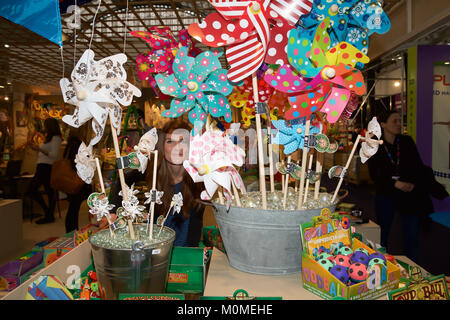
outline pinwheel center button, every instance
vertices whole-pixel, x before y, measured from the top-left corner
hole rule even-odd
[[[252,13],[256,14],[259,13],[260,9],[261,11],[261,5],[257,2],[256,2],[252,4],[251,9]]]
[[[81,89],[82,90],[78,90],[77,93],[77,99],[81,101],[86,99],[88,94],[87,93],[85,90]]]
[[[189,82],[188,82],[187,86],[190,91],[196,91],[198,88],[198,84],[196,82],[192,81],[191,81]]]
[[[323,70],[323,76],[328,77],[326,78],[333,79],[336,75],[336,71],[332,68],[328,67]]]
[[[339,8],[339,6],[337,4],[333,4],[330,8],[330,12],[335,14],[336,13],[338,12]]]
[[[198,168],[198,172],[200,175],[204,175],[209,173],[209,167],[206,165],[202,165],[202,166]]]
[[[301,134],[303,130],[300,128],[299,128],[295,131],[299,134]]]

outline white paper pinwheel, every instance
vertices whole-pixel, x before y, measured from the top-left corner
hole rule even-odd
[[[125,210],[125,214],[130,217],[132,221],[134,221],[137,215],[143,215],[143,211],[145,210],[145,206],[139,205],[139,201],[135,194],[139,193],[139,191],[138,190],[134,190],[134,183],[131,187],[127,187],[127,191],[126,189],[127,195],[126,200],[122,200],[122,206]],[[119,193],[120,196],[123,196],[122,189]]]
[[[152,200],[153,196],[152,195],[154,191],[156,193],[154,202],[157,204],[162,204],[162,198],[164,193],[163,191],[151,190],[148,192],[147,192],[144,194],[147,199],[144,203],[144,204],[148,204],[152,202]]]
[[[60,86],[63,94],[64,102],[76,106],[74,114],[65,116],[61,119],[69,125],[77,128],[92,118],[92,126],[95,136],[90,142],[91,145],[98,143],[102,137],[109,113],[111,116],[110,120],[114,128],[119,131],[121,122],[121,105],[126,106],[130,105],[134,96],[140,97],[141,93],[139,89],[126,81],[126,72],[122,65],[128,60],[125,54],[117,54],[95,62],[94,57],[95,53],[88,48],[83,54],[71,74],[72,83],[66,78],[60,79]]]
[[[75,157],[76,168],[78,176],[86,183],[89,184],[91,183],[95,172],[96,165],[95,160],[92,153],[92,145],[86,146],[83,141],[79,147],[77,155]]]
[[[110,218],[110,212],[114,207],[115,205],[109,203],[108,199],[105,195],[104,197],[98,197],[94,199],[92,203],[94,205],[90,208],[89,213],[90,213],[97,216],[97,221],[99,221],[104,217]]]
[[[181,212],[181,209],[183,205],[183,197],[181,192],[177,192],[179,193],[173,195],[172,200],[173,210],[173,214],[177,213],[177,214]]]
[[[183,165],[192,178],[194,182],[203,182],[205,186],[205,190],[201,194],[201,200],[211,200],[220,185],[223,187],[224,194],[227,200],[227,209],[231,204],[231,184],[233,180],[236,187],[245,193],[245,187],[242,179],[234,166],[242,166],[245,158],[245,152],[239,147],[233,144],[229,137],[218,131],[210,130],[201,135],[191,136],[189,159],[184,161]]]
[[[144,173],[147,167],[148,162],[148,158],[150,154],[155,148],[156,144],[158,140],[158,136],[156,128],[153,128],[145,133],[140,139],[138,145],[134,146],[135,151],[140,163],[139,172]]]
[[[364,163],[372,156],[378,151],[379,144],[383,141],[380,140],[382,133],[380,125],[378,122],[376,117],[372,117],[374,118],[368,123],[368,127],[367,131],[365,135],[365,141],[361,145],[360,152],[361,162]],[[373,136],[375,136],[379,139],[372,139]]]

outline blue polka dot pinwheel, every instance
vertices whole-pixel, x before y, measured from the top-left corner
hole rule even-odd
[[[219,59],[223,52],[218,51],[204,51],[195,58],[188,56],[186,47],[181,47],[176,56],[173,65],[174,74],[167,76],[159,74],[156,77],[157,84],[163,93],[174,97],[171,103],[170,108],[162,113],[163,117],[176,118],[189,111],[189,120],[194,126],[192,131],[192,135],[198,134],[203,127],[206,121],[208,112],[212,117],[224,117],[225,121],[231,122],[232,116],[231,109],[227,97],[233,91],[233,86],[229,81],[227,77],[227,70],[222,68]]]
[[[367,63],[370,59],[349,43],[343,42],[332,48],[330,38],[327,30],[331,22],[330,18],[326,18],[317,28],[313,42],[305,38],[294,29],[289,34],[287,52],[290,65],[282,65],[275,74],[265,74],[265,81],[278,90],[290,94],[289,102],[292,108],[285,113],[285,118],[289,120],[304,117],[310,118],[312,113],[319,111],[327,114],[326,121],[332,123],[338,121],[352,94],[363,95],[366,90],[363,77],[360,71],[354,67],[357,62]]]
[[[291,154],[299,149],[308,148],[304,143],[306,134],[306,124],[303,123],[293,124],[289,127],[284,120],[277,120],[272,122],[273,126],[279,131],[275,134],[274,143],[279,144],[284,146],[284,154]],[[321,131],[316,127],[310,125],[309,130],[309,134],[317,134]]]
[[[367,54],[369,45],[369,36],[374,33],[383,34],[390,30],[391,22],[379,3],[375,0],[315,0],[313,7],[309,14],[301,16],[298,23],[304,34],[309,32],[311,39],[318,24],[328,17],[332,20],[329,29],[331,40],[333,46],[344,41],[350,43],[360,50],[362,53]],[[359,62],[357,67],[363,68],[363,64]]]

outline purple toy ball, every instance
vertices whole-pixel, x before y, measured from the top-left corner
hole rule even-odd
[[[369,262],[369,257],[364,252],[360,251],[355,251],[351,256],[350,260],[352,264],[353,263],[361,263],[367,266]]]
[[[348,268],[339,265],[335,265],[332,269],[331,267],[330,273],[334,275],[337,279],[341,281],[342,283],[347,284],[349,280],[348,269]]]
[[[382,260],[386,263],[387,262],[386,259],[384,255],[378,252],[376,252],[369,255],[369,262],[373,259],[377,258]]]
[[[349,267],[348,272],[350,279],[354,282],[359,282],[364,281],[367,277],[367,270],[365,265],[361,263],[354,263]]]

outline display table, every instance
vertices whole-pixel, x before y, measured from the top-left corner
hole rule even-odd
[[[22,226],[23,222],[22,209],[22,199],[5,199],[0,201],[0,256],[4,257],[11,253],[19,251],[22,246]]]
[[[236,269],[231,266],[226,255],[214,247],[203,296],[232,296],[237,289],[243,289],[247,291],[250,296],[265,297],[281,297],[285,300],[323,300],[320,297],[303,288],[302,283],[302,276],[300,272],[294,274],[274,276],[272,275],[259,275],[243,272]],[[399,259],[411,265],[417,265],[405,256],[395,256]],[[383,297],[379,299],[387,299],[387,297]]]

